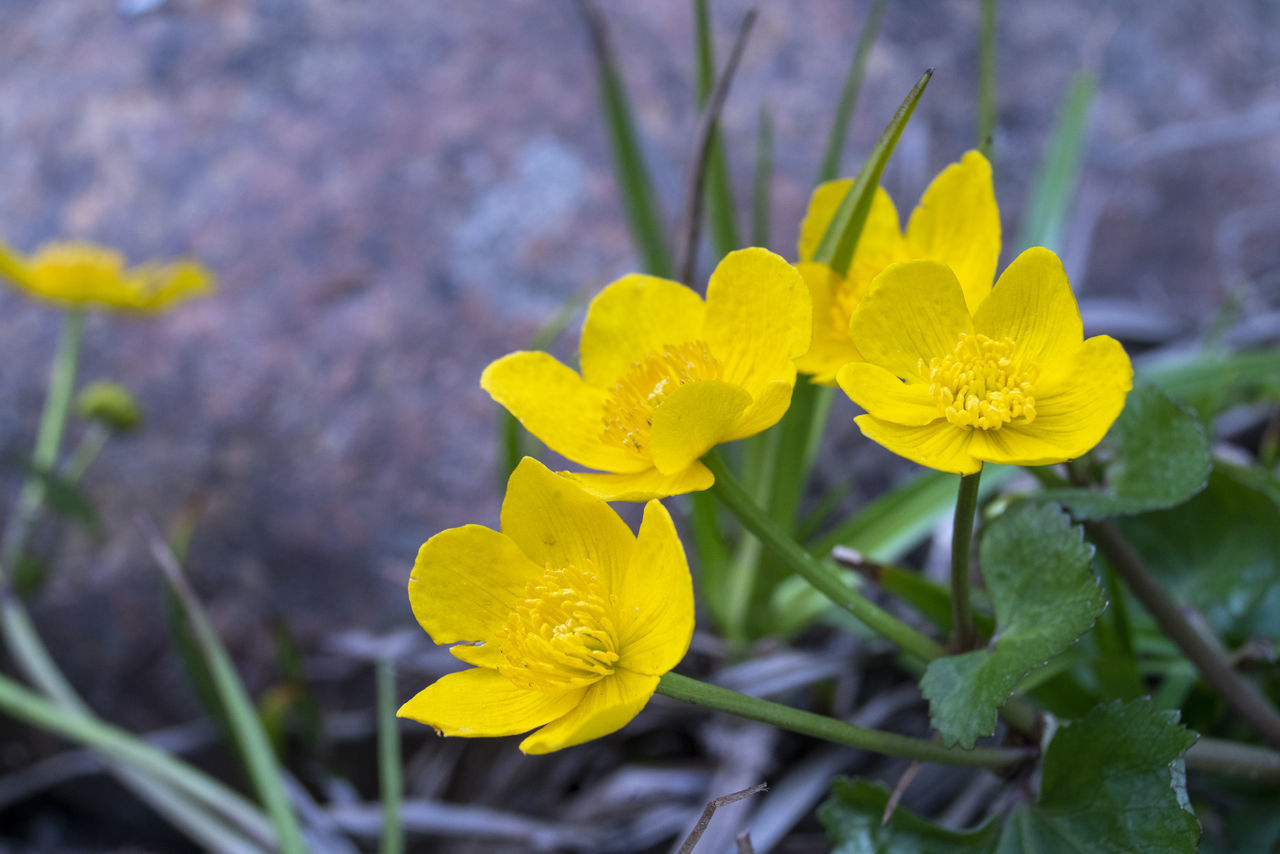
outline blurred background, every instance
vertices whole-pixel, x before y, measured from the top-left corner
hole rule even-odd
[[[137,732],[170,728],[199,716],[199,703],[170,644],[161,582],[133,521],[139,514],[190,533],[186,564],[231,651],[259,699],[281,689],[295,761],[354,802],[371,795],[372,658],[400,657],[402,698],[452,666],[413,623],[404,589],[418,544],[444,527],[498,521],[498,414],[477,383],[484,364],[527,343],[561,306],[640,266],[621,206],[584,17],[576,3],[414,0],[4,0],[0,44],[0,237],[26,252],[53,238],[84,238],[118,247],[133,260],[191,254],[218,273],[218,293],[156,318],[96,313],[89,318],[82,377],[118,379],[138,395],[147,419],[142,434],[111,445],[84,486],[102,518],[102,534],[45,524],[34,545],[54,570],[31,603],[35,619],[70,679],[102,715]],[[1255,320],[1240,335],[1274,335],[1280,292],[1280,9],[1272,0],[1209,3],[1190,0],[1000,4],[994,163],[1010,260],[1024,205],[1061,101],[1080,70],[1096,83],[1073,212],[1059,227],[1059,249],[1085,311],[1087,334],[1117,333],[1135,348],[1205,334],[1224,304]],[[745,231],[761,106],[770,108],[775,136],[769,247],[790,257],[849,61],[870,4],[862,0],[763,3],[720,124]],[[904,218],[933,174],[976,144],[979,5],[971,0],[889,2],[850,126],[843,173],[853,172],[924,68],[937,70],[884,178]],[[672,839],[710,796],[731,790],[701,715],[682,732],[657,726],[671,711],[659,703],[609,746],[551,766],[518,756],[512,743],[448,744],[409,730],[410,783],[422,797],[531,814],[542,807],[526,786],[536,780],[586,827],[623,819],[571,806],[580,786],[638,753],[680,765],[656,785],[685,806],[664,812]],[[599,3],[628,91],[665,222],[674,234],[696,123],[691,3]],[[72,777],[0,803],[0,845],[94,849],[152,836],[156,851],[177,844],[108,781]],[[8,290],[0,294],[0,449],[11,459],[31,447],[58,325],[57,312]],[[824,468],[871,467],[868,488],[896,477],[886,456],[854,440],[847,401],[837,404]],[[0,783],[65,748],[59,740],[0,722]],[[722,63],[747,2],[713,0],[710,14]],[[576,847],[553,833],[533,848]],[[715,260],[705,246],[696,287]]]

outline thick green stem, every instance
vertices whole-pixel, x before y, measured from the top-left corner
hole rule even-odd
[[[719,456],[713,450],[702,459],[716,478],[712,491],[768,549],[791,570],[804,578],[834,603],[848,612],[878,634],[925,661],[938,657],[943,651],[939,644],[877,606],[849,586],[834,567],[813,557],[784,532],[752,498],[732,474]]]
[[[951,583],[953,623],[952,648],[958,652],[965,652],[975,647],[976,635],[970,601],[969,578],[969,557],[975,516],[978,500],[981,469],[974,473],[961,476],[954,517],[951,553]]]
[[[915,760],[955,765],[995,768],[1008,766],[1037,756],[1036,748],[975,748],[971,750],[944,747],[936,742],[855,726],[839,720],[748,695],[672,673],[668,673],[661,677],[657,690],[661,694],[832,742],[883,754]]]
[[[1219,739],[1203,737],[1187,751],[1185,758],[1187,769],[1217,773],[1273,785],[1280,785],[1280,753],[1261,747]]]
[[[1258,690],[1235,671],[1228,656],[1215,636],[1199,630],[1185,617],[1177,603],[1171,599],[1147,568],[1140,556],[1122,535],[1117,527],[1109,521],[1085,522],[1088,535],[1165,632],[1196,666],[1205,682],[1214,688],[1273,748],[1280,749],[1280,714]]]

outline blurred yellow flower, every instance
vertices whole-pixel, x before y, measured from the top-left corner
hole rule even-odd
[[[554,451],[604,473],[575,473],[571,476],[593,494],[611,500],[640,500],[707,489],[715,480],[699,458],[717,444],[753,435],[775,424],[788,408],[797,373],[793,359],[808,349],[811,329],[810,305],[803,280],[790,263],[765,249],[749,248],[727,254],[711,275],[706,302],[684,284],[644,275],[628,275],[606,287],[589,306],[581,339],[581,376],[544,352],[516,352],[493,362],[483,373],[480,385]]]
[[[1081,318],[1065,272],[1057,256],[1043,247],[1026,250],[1006,268],[987,297],[971,312],[957,276],[949,267],[933,261],[909,261],[891,265],[876,278],[852,317],[852,335],[865,361],[846,364],[838,373],[839,386],[868,413],[855,419],[865,435],[900,455],[931,468],[963,474],[977,472],[985,462],[1043,466],[1079,457],[1096,445],[1119,414],[1132,384],[1132,366],[1120,343],[1106,335],[1084,339]]]
[[[694,604],[690,572],[670,515],[657,500],[646,504],[638,538],[602,499],[595,498],[530,458],[523,459],[511,476],[501,513],[501,533],[476,525],[445,530],[420,548],[408,589],[414,615],[437,644],[452,644],[451,653],[476,667],[444,676],[404,704],[397,714],[429,725],[445,736],[508,736],[539,728],[519,745],[525,753],[545,753],[585,742],[618,730],[638,714],[653,693],[661,675],[673,668],[688,651],[694,625]]]
[[[199,264],[185,260],[167,264],[147,263],[134,267],[127,267],[123,255],[111,249],[82,242],[58,242],[46,244],[32,256],[24,257],[0,241],[0,274],[28,294],[71,307],[121,309],[151,312],[161,311],[182,300],[209,292],[212,288],[212,275]]]
[[[834,385],[837,371],[847,362],[862,360],[849,332],[851,315],[874,277],[890,263],[920,259],[934,260],[950,267],[961,283],[967,306],[973,312],[990,291],[1001,246],[1001,230],[989,163],[981,153],[972,150],[942,171],[926,190],[903,232],[894,203],[884,189],[878,187],[848,270],[834,271],[811,260],[839,205],[852,184],[852,178],[826,182],[815,189],[799,236],[799,268],[813,297],[813,348],[796,362],[800,372],[813,375],[815,383]]]

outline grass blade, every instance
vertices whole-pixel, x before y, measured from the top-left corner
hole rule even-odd
[[[767,247],[769,240],[769,216],[771,203],[773,133],[773,124],[770,110],[767,105],[761,107],[759,118],[753,188],[751,246]]]
[[[934,69],[928,69],[916,82],[888,124],[840,205],[814,253],[813,260],[842,272],[847,269],[868,214],[875,190],[879,185],[885,167],[893,150],[932,76]]]
[[[395,712],[397,708],[394,665],[390,660],[378,660],[376,671],[377,692],[379,770],[383,813],[383,829],[379,850],[381,854],[401,854],[404,850],[404,835],[400,815],[403,788],[399,733]]]
[[[926,537],[936,524],[954,509],[956,477],[948,473],[930,471],[892,490],[869,504],[842,524],[817,540],[809,550],[816,556],[826,555],[838,544],[854,549],[871,561],[890,562],[897,560]],[[981,500],[1012,480],[1021,471],[1017,467],[985,465],[979,495]]]
[[[647,272],[664,277],[671,277],[671,257],[651,181],[640,150],[627,92],[620,76],[602,15],[590,0],[580,0],[580,7],[587,24],[596,64],[602,104],[615,157],[615,169],[633,237]]]
[[[978,143],[979,149],[988,160],[994,162],[992,155],[994,133],[996,120],[995,106],[996,62],[996,0],[982,0],[981,11],[979,86]]]
[[[261,838],[270,836],[270,828],[264,820],[232,791],[197,769],[136,737],[89,714],[66,708],[37,694],[9,677],[0,674],[0,711],[22,721],[99,751],[114,762],[144,773],[149,781],[158,781],[218,809],[225,814],[251,819],[242,824]],[[238,850],[261,850],[257,845],[247,844]]]
[[[713,123],[707,163],[705,188],[712,245],[718,258],[740,247],[738,228],[735,217],[736,208],[731,186],[727,156],[717,122]],[[696,88],[698,108],[705,108],[713,87],[715,63],[707,0],[694,0],[696,67],[697,71]]]
[[[170,588],[181,603],[232,729],[232,733],[244,758],[254,787],[275,827],[280,850],[286,854],[303,854],[305,850],[300,829],[283,782],[278,761],[254,704],[202,606],[187,583],[181,569],[154,526],[142,524],[143,532],[154,557],[163,571]]]
[[[870,51],[875,39],[888,0],[873,0],[872,4],[860,35],[850,67],[847,73],[838,104],[834,121],[830,130],[817,180],[819,184],[836,178],[839,172],[841,155],[849,123],[858,97]]]
[[[1077,185],[1080,161],[1084,145],[1088,111],[1096,85],[1095,77],[1090,73],[1081,71],[1075,75],[1059,108],[1054,128],[1042,162],[1033,184],[1019,233],[1017,245],[1021,249],[1033,246],[1044,246],[1060,252],[1065,223]]]

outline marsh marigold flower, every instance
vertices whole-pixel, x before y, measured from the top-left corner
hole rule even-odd
[[[989,295],[971,312],[957,277],[948,266],[927,260],[893,264],[877,277],[853,315],[851,332],[865,361],[846,364],[838,373],[839,386],[868,413],[855,419],[865,435],[900,455],[931,468],[963,474],[976,472],[984,462],[1045,466],[1078,457],[1095,447],[1119,414],[1132,384],[1132,366],[1120,343],[1106,335],[1084,339],[1081,318],[1065,272],[1057,256],[1042,247],[1023,252],[1005,269]]]
[[[718,443],[749,437],[775,424],[788,408],[797,373],[793,360],[808,348],[811,330],[810,305],[803,280],[792,265],[768,250],[751,248],[727,254],[711,275],[706,300],[680,283],[645,275],[629,275],[607,286],[589,305],[581,339],[581,375],[544,352],[516,352],[494,362],[483,373],[480,384],[553,451],[602,473],[576,473],[572,476],[592,493],[610,500],[638,500],[707,489],[715,480],[699,458]]]
[[[70,307],[122,309],[149,312],[161,311],[180,301],[209,292],[212,287],[212,275],[199,264],[185,260],[167,264],[149,263],[127,268],[124,256],[114,250],[89,243],[73,242],[58,242],[46,244],[33,255],[24,257],[0,241],[0,274],[29,295]]]
[[[1001,230],[989,163],[981,153],[972,150],[942,171],[926,190],[903,232],[893,201],[882,188],[877,188],[862,232],[847,270],[836,271],[810,261],[853,179],[845,179],[823,183],[815,189],[800,234],[798,267],[809,287],[813,304],[813,340],[811,350],[796,362],[798,369],[820,384],[834,384],[837,371],[848,362],[863,358],[850,335],[850,318],[874,277],[892,262],[922,259],[937,261],[950,267],[960,282],[968,308],[973,312],[991,290],[1001,245]]]
[[[508,736],[539,728],[519,745],[525,753],[546,753],[600,737],[623,727],[645,706],[662,676],[684,658],[695,626],[691,574],[670,516],[658,500],[647,503],[637,537],[606,503],[526,457],[511,476],[501,513],[501,533],[476,525],[445,530],[421,546],[408,588],[414,615],[437,644],[452,644],[451,653],[476,667],[444,676],[404,704],[398,714],[429,725],[445,736]]]

